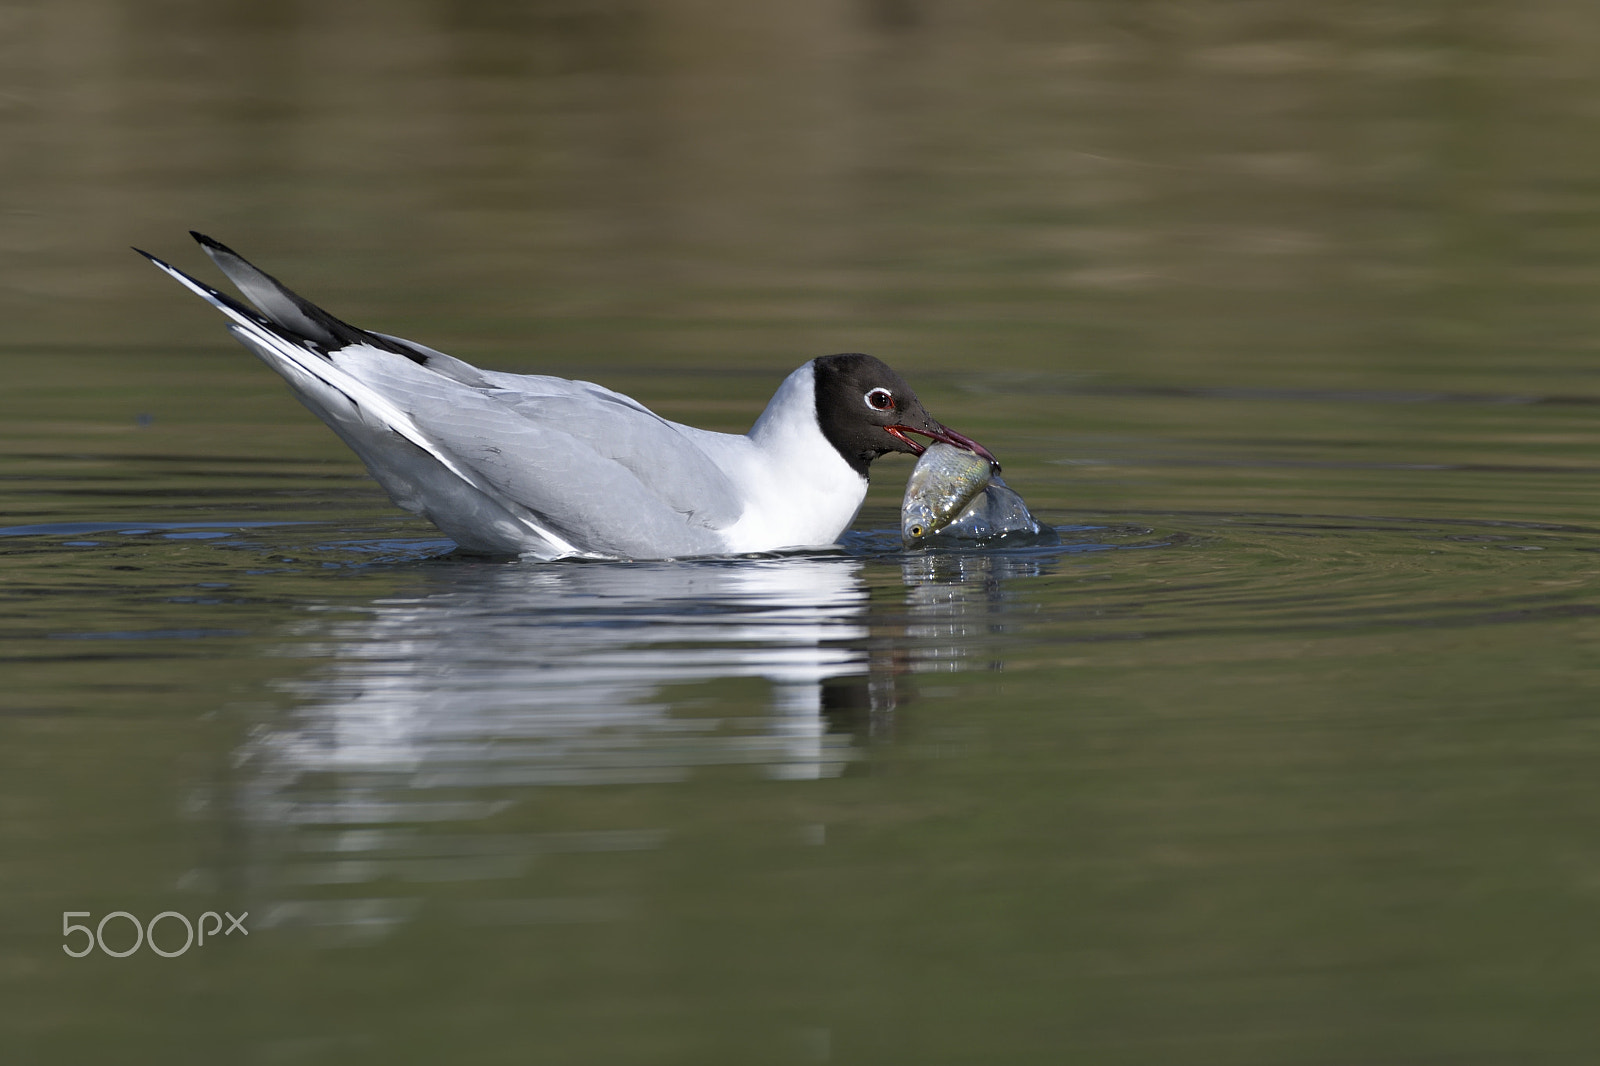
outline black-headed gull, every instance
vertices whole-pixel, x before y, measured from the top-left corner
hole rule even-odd
[[[988,450],[932,419],[902,377],[872,355],[844,354],[812,359],[787,376],[747,435],[711,432],[668,421],[627,396],[584,381],[486,371],[415,342],[353,327],[297,295],[220,243],[194,232],[195,239],[260,313],[141,250],[141,254],[229,317],[233,336],[285,378],[299,399],[350,446],[397,504],[432,521],[464,550],[550,559],[568,557],[655,559],[752,553],[833,545],[865,500],[870,461],[888,452],[923,453],[911,433],[966,448],[994,461]]]

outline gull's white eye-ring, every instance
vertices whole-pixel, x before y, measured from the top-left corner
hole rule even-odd
[[[869,408],[878,411],[885,411],[894,409],[895,405],[894,397],[890,391],[881,387],[877,387],[870,390],[865,394],[864,399]]]

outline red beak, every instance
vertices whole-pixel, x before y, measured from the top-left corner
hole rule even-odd
[[[914,433],[972,452],[988,460],[994,472],[998,473],[1002,469],[999,460],[987,449],[973,440],[937,423],[933,423],[934,429],[923,429],[900,424],[885,427],[885,431],[908,445],[918,457],[927,449],[919,442],[911,439],[907,434]]]

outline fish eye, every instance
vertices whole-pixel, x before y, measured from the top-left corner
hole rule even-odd
[[[865,401],[870,408],[880,411],[892,410],[895,406],[895,401],[893,396],[886,388],[876,387],[867,392],[864,397]]]

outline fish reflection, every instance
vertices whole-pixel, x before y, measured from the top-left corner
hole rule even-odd
[[[1000,649],[1008,635],[1017,633],[1026,619],[1012,612],[1008,606],[1013,594],[1007,582],[1016,579],[1042,576],[1052,568],[1054,557],[1023,554],[950,552],[907,555],[902,564],[902,579],[906,588],[908,616],[904,637],[911,654],[911,669],[922,672],[966,670],[981,666],[997,670],[1003,666]]]

